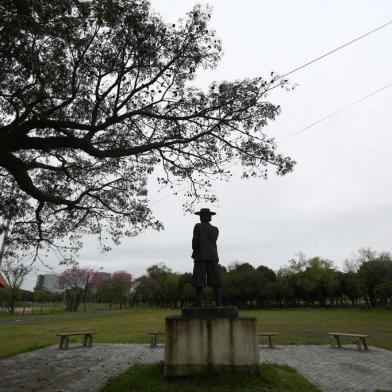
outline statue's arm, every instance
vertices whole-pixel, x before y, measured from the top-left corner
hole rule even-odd
[[[200,229],[199,225],[201,224],[196,224],[194,227],[193,231],[192,246],[192,250],[193,250],[192,254],[192,258],[195,258],[196,254],[196,250],[199,248],[200,238]]]

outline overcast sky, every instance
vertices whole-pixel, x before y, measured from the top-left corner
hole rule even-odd
[[[282,106],[282,114],[264,130],[279,141],[279,151],[297,160],[294,172],[281,178],[271,174],[268,180],[241,180],[239,173],[228,183],[217,182],[213,188],[219,199],[215,205],[198,205],[217,211],[212,223],[219,227],[218,251],[223,266],[237,260],[245,261],[257,266],[262,264],[277,270],[300,250],[308,256],[321,256],[333,260],[338,268],[342,268],[344,260],[361,247],[392,251],[392,158],[392,122],[391,115],[392,87],[387,88],[362,102],[286,140],[282,139],[392,82],[392,24],[289,76],[290,81],[299,85],[294,91],[274,90],[267,99]],[[204,88],[213,80],[230,80],[269,75],[271,71],[286,73],[331,50],[392,20],[392,2],[388,0],[241,0],[211,0],[207,3],[213,7],[212,26],[223,42],[224,56],[218,68],[212,71],[200,71],[194,84]],[[157,184],[150,182],[150,198],[155,216],[165,224],[165,232],[145,232],[138,237],[126,240],[108,254],[101,254],[94,238],[87,238],[79,259],[80,264],[109,271],[126,270],[136,277],[143,274],[148,266],[162,261],[175,271],[192,271],[191,240],[193,226],[198,220],[196,216],[184,213],[182,207],[183,199],[166,190],[157,193]],[[151,0],[152,8],[173,24],[198,2],[193,0]],[[30,289],[35,285],[35,273],[26,280],[24,287]]]

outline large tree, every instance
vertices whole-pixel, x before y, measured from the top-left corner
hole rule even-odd
[[[179,24],[168,24],[151,11],[147,0],[97,0],[89,1],[67,0],[2,1],[0,9],[0,216],[3,222],[12,217],[12,231],[8,246],[15,244],[20,248],[56,246],[65,236],[67,245],[76,248],[80,246],[80,236],[87,232],[97,234],[105,245],[106,236],[117,242],[124,235],[135,235],[145,228],[161,228],[162,224],[152,216],[147,197],[146,181],[156,167],[163,168],[157,182],[170,186],[188,180],[189,188],[184,192],[189,198],[185,208],[191,208],[194,200],[215,200],[209,188],[211,178],[230,177],[228,162],[240,161],[244,177],[255,176],[266,177],[268,165],[272,165],[280,176],[290,172],[295,164],[292,160],[277,153],[275,141],[264,133],[264,127],[279,114],[280,108],[265,100],[266,92],[278,86],[285,87],[286,81],[273,75],[267,79],[260,77],[239,81],[214,83],[204,92],[191,85],[199,68],[215,68],[221,56],[221,43],[209,26],[210,12],[208,7],[195,6]]]
[[[77,311],[80,303],[84,299],[84,312],[87,308],[87,299],[92,287],[97,286],[100,282],[102,278],[98,272],[91,268],[83,268],[75,265],[61,273],[58,279],[61,288],[64,289],[65,309],[69,311]]]
[[[377,297],[378,298],[382,297],[384,290],[382,289],[387,287],[383,285],[392,283],[392,255],[388,252],[381,252],[379,253],[372,251],[366,261],[362,263],[357,273],[358,277],[359,288],[367,304],[372,306],[376,306]],[[381,292],[379,291],[381,286]]]
[[[110,278],[102,279],[99,283],[97,287],[97,295],[98,299],[102,302],[108,302],[111,307],[113,303],[119,303],[122,310],[122,306],[130,302],[131,296],[131,289],[133,281],[132,275],[124,271],[119,271],[111,274]]]
[[[7,290],[9,295],[6,302],[10,313],[14,313],[17,299],[18,299],[18,294],[20,294],[20,288],[23,282],[26,277],[32,270],[32,266],[24,263],[21,260],[9,258],[6,258],[0,267],[0,274],[2,273],[5,277],[9,286],[9,288],[3,290]]]

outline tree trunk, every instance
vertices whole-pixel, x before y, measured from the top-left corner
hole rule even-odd
[[[10,302],[9,309],[9,313],[13,314],[15,313],[15,309],[17,294],[17,292],[15,288],[12,288],[11,291]]]

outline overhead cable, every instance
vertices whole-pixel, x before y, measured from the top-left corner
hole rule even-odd
[[[384,86],[359,99],[340,109],[334,112],[303,128],[297,131],[292,133],[281,139],[278,141],[280,142],[284,141],[298,134],[303,132],[308,129],[344,111],[358,104],[363,101],[380,92],[392,86],[392,82]]]
[[[333,53],[338,51],[363,38],[387,26],[392,24],[392,20],[388,22],[362,35],[336,48],[310,61],[302,65],[283,75],[278,77],[276,80],[279,80],[284,78],[299,70],[304,68],[309,65],[324,58]]]

